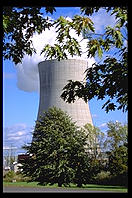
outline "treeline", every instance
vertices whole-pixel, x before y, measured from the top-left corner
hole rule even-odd
[[[26,149],[26,153],[29,157],[25,160],[22,161],[23,169],[22,173],[26,176],[30,177],[30,181],[36,181],[43,185],[56,183],[60,186],[67,186],[71,183],[75,183],[79,188],[84,184],[91,183],[117,185],[127,186],[128,154],[127,125],[123,125],[118,122],[111,122],[107,123],[108,130],[105,133],[101,132],[99,128],[92,126],[89,123],[80,129],[72,120],[69,115],[68,115],[60,109],[54,107],[49,109],[49,111],[44,113],[40,120],[36,121],[36,125],[33,134],[33,138],[31,143],[22,147]]]

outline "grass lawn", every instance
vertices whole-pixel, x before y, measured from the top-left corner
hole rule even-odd
[[[100,185],[92,184],[89,184],[85,185],[81,188],[78,189],[86,189],[90,191],[90,190],[95,191],[105,191],[108,192],[106,191],[120,192],[118,193],[122,192],[126,192],[127,194],[127,188],[120,186],[116,186]],[[46,187],[54,188],[58,188],[58,185],[57,184],[51,185],[53,186],[48,185],[44,186],[38,185],[38,182],[28,182],[30,183],[24,182],[13,182],[15,183],[9,182],[3,182],[3,186],[14,186],[18,187],[16,186],[23,187],[33,187],[48,188]],[[75,186],[77,185],[71,184],[70,187],[60,187],[63,188],[79,188]]]

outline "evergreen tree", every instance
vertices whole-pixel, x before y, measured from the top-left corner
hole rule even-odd
[[[33,181],[37,181],[42,184],[50,183],[51,184],[58,183],[58,186],[62,186],[62,184],[67,185],[74,180],[80,187],[84,181],[80,179],[80,174],[76,172],[80,170],[80,173],[82,173],[84,167],[83,166],[85,154],[86,136],[83,130],[79,130],[78,128],[68,115],[60,109],[53,107],[48,110],[41,118],[41,120],[37,121],[35,129],[33,133],[33,139],[32,143],[28,146],[23,146],[29,154],[29,158],[23,162],[23,173],[31,177]],[[78,181],[81,181],[81,184],[78,184]],[[81,169],[77,168],[81,166]],[[79,179],[74,179],[75,177]]]

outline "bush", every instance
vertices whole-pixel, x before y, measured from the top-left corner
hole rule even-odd
[[[125,172],[122,174],[120,174],[116,176],[112,176],[109,171],[100,171],[102,172],[98,173],[96,177],[94,177],[94,183],[104,185],[110,185],[123,186],[127,187],[128,185],[128,176],[126,172]]]
[[[109,180],[111,177],[110,172],[108,171],[101,171],[101,172],[97,174],[94,178],[94,183],[99,184],[107,184]]]
[[[27,182],[31,179],[28,177],[26,177],[22,175],[22,174],[18,172],[16,173],[13,171],[9,171],[5,174],[4,179],[4,181],[7,182],[14,182],[12,181],[17,182],[21,182],[19,181],[24,182],[24,181]]]
[[[7,172],[4,176],[4,181],[10,182],[14,179],[15,173],[15,172],[10,170],[10,171]]]
[[[102,172],[98,173],[96,177],[94,177],[98,180],[102,180],[107,179],[110,177],[110,172],[108,171],[100,171]]]

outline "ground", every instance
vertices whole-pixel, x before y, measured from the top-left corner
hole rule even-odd
[[[17,182],[13,183],[9,182],[4,182],[3,188],[3,192],[5,193],[12,192],[42,192],[59,193],[70,193],[68,192],[77,193],[127,193],[127,189],[123,187],[117,186],[113,186],[97,185],[91,184],[87,185],[82,188],[78,188],[72,184],[71,187],[57,187],[57,185],[52,186],[46,185],[48,186],[43,186],[37,185],[37,182],[29,182],[31,183],[23,182]]]

